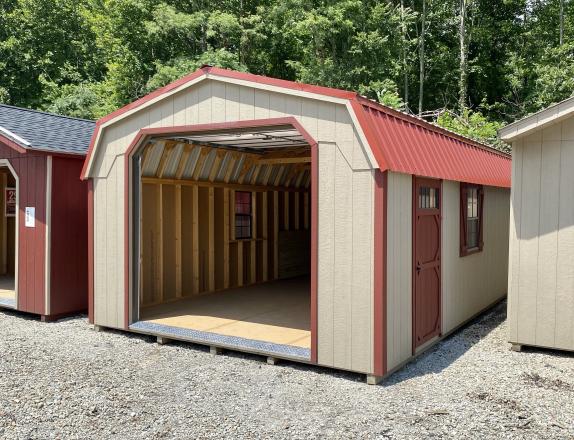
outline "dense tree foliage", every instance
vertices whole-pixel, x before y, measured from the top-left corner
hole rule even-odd
[[[52,111],[82,117],[97,118],[205,64],[210,64],[277,77],[353,90],[381,102],[421,116],[472,137],[493,142],[499,125],[572,95],[574,88],[574,11],[566,0],[224,0],[215,2],[202,0],[4,0],[0,1],[0,102]]]

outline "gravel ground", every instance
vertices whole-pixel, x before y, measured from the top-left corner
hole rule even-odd
[[[380,386],[366,386],[364,376],[287,363],[276,366],[267,365],[260,357],[231,353],[221,356],[210,355],[206,348],[189,344],[156,345],[152,338],[116,332],[94,332],[82,316],[50,324],[16,313],[0,311],[0,438],[14,439],[161,438],[385,438],[401,439],[425,438],[531,438],[574,439],[574,356],[550,351],[530,350],[520,353],[511,352],[506,341],[505,304],[501,304],[491,312],[390,377]]]

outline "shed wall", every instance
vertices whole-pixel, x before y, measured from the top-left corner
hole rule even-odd
[[[483,236],[484,246],[482,252],[460,257],[460,182],[443,181],[442,190],[443,203],[442,236],[442,334],[448,333],[487,307],[505,296],[507,292],[508,246],[508,232],[510,193],[508,189],[489,187],[484,187],[483,226]]]
[[[388,172],[387,230],[387,370],[392,370],[411,357],[412,353],[412,215],[412,175]]]
[[[36,152],[19,153],[0,142],[0,158],[8,159],[18,176],[19,190],[19,215],[18,256],[18,287],[17,308],[22,311],[44,315],[45,307],[45,239],[46,203],[46,155]],[[25,227],[25,210],[26,206],[35,207],[35,228]]]
[[[539,131],[513,144],[513,181],[510,229],[510,262],[508,324],[510,342],[569,350],[574,350],[574,267],[572,263],[574,252],[574,161],[574,120],[570,118]]]
[[[50,235],[50,314],[60,314],[87,309],[88,290],[87,279],[87,182],[81,180],[80,175],[83,164],[83,158],[74,158],[52,157],[52,189]]]
[[[506,294],[507,284],[508,247],[509,190],[490,187],[485,187],[483,219],[484,223],[484,248],[482,252],[463,257],[459,256],[460,234],[460,182],[442,181],[442,301],[442,334],[448,333]],[[412,357],[412,175],[389,173],[387,233],[387,359],[389,372]]]
[[[124,329],[124,153],[140,128],[295,116],[313,138],[319,142],[319,218],[318,299],[318,356],[320,364],[361,371],[372,371],[372,308],[373,171],[345,106],[214,81],[207,80],[167,98],[104,129],[101,148],[94,162],[94,296],[95,324]]]

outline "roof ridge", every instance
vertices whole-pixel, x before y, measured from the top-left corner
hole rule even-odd
[[[96,121],[90,119],[75,117],[64,115],[33,109],[6,104],[0,103],[0,107],[4,107],[22,111],[24,111],[41,114],[43,115],[62,118],[79,121],[93,123],[94,125]]]

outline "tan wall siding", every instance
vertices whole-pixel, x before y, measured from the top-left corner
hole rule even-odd
[[[509,190],[486,187],[485,192],[484,221],[484,251],[480,253],[461,258],[459,254],[460,204],[459,182],[444,181],[442,188],[442,305],[443,315],[442,328],[443,334],[450,331],[492,303],[506,294],[507,286],[509,194]],[[388,181],[387,252],[387,361],[389,371],[411,358],[412,353],[412,175],[389,173]]]
[[[345,106],[208,80],[168,98],[105,129],[98,155],[94,160],[95,250],[95,323],[111,327],[123,327],[124,237],[124,166],[123,155],[138,130],[145,127],[166,126],[291,116],[295,116],[315,139],[321,142],[319,157],[320,175],[320,229],[322,236],[319,241],[319,363],[326,365],[368,372],[372,371],[372,310],[373,171]]]
[[[574,120],[569,119],[546,128],[513,144],[513,179],[510,245],[511,250],[509,288],[509,338],[511,342],[574,350],[574,268],[572,261],[574,254],[574,174]]]
[[[484,247],[482,252],[460,258],[460,182],[444,181],[442,188],[443,205],[442,236],[442,332],[446,333],[455,328],[492,303],[506,295],[507,289],[508,246],[508,230],[510,195],[509,190],[490,187],[484,187],[483,228]]]
[[[412,353],[412,207],[412,176],[408,175],[389,172],[388,176],[387,231],[387,369],[391,370],[410,358]]]
[[[372,372],[373,323],[372,319],[373,245],[374,176],[371,170],[353,172],[336,143],[319,143],[319,176],[318,259],[319,263],[318,286],[318,360],[320,364],[358,371]]]

